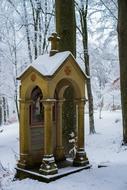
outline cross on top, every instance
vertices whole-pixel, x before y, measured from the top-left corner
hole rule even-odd
[[[52,33],[50,37],[49,36],[48,40],[51,41],[51,47],[50,56],[51,56],[58,52],[58,43],[60,39],[60,37],[58,37],[57,33]]]

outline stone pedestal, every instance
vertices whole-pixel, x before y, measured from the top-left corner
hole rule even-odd
[[[57,173],[58,171],[58,169],[54,159],[53,155],[47,155],[46,157],[46,154],[43,158],[42,163],[40,167],[39,172],[44,175],[52,175]]]
[[[85,149],[79,149],[76,153],[76,155],[74,159],[73,164],[75,166],[87,166],[89,163],[87,156],[84,150]]]
[[[27,154],[20,154],[20,160],[18,160],[17,167],[24,169],[30,168],[31,167],[31,163],[30,156]]]

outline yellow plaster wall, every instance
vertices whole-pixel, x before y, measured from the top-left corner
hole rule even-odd
[[[36,86],[37,86],[41,89],[43,96],[43,98],[45,98],[49,96],[48,80],[45,80],[38,72],[34,71],[29,71],[31,72],[27,72],[26,76],[21,80],[21,93],[20,98],[23,99],[29,99],[31,94],[32,89]],[[31,77],[33,74],[36,75],[36,80],[34,81],[31,80]]]
[[[46,77],[44,78],[39,72],[35,72],[37,71],[31,69],[27,71],[21,81],[21,89],[20,98],[23,99],[29,99],[32,90],[36,85],[42,90],[43,98],[54,98],[54,93],[57,85],[62,79],[66,79],[70,81],[72,84],[75,90],[77,98],[85,98],[86,96],[86,81],[85,77],[80,70],[76,65],[74,59],[70,57],[68,59],[56,73],[51,77],[50,78]],[[71,73],[68,75],[66,75],[64,70],[66,66],[69,66],[70,70],[71,68]],[[31,80],[31,77],[34,73],[36,76],[36,80],[34,81]]]
[[[85,78],[79,69],[75,64],[73,60],[74,59],[68,59],[66,63],[64,65],[53,77],[49,84],[49,93],[51,98],[55,97],[54,96],[54,93],[57,85],[62,79],[66,79],[70,81],[72,84],[74,88],[77,95],[76,99],[77,98],[85,98],[85,94],[86,88],[85,89],[86,84],[86,80]],[[71,68],[71,73],[68,75],[66,75],[64,70],[66,66],[69,66],[70,70]]]

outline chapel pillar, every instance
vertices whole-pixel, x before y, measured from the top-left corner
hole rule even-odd
[[[66,159],[65,157],[65,153],[62,141],[62,116],[63,104],[64,100],[58,100],[57,105],[57,112],[56,127],[56,146],[55,159],[59,161],[65,160]]]
[[[28,105],[26,101],[24,100],[20,100],[20,123],[19,121],[20,125],[19,127],[20,135],[20,160],[18,162],[17,166],[21,168],[25,168],[29,167],[30,163],[29,151],[28,140],[28,117],[29,119],[27,109],[28,109]]]
[[[53,134],[53,127],[52,112],[53,104],[54,104],[53,100],[49,100],[51,99],[48,100],[43,102],[44,110],[44,155],[42,161],[42,165],[41,163],[40,170],[38,171],[44,175],[49,175],[56,174],[58,170],[57,165],[56,166],[53,154],[53,146],[52,142]]]
[[[76,101],[76,105],[77,109],[76,114],[77,126],[78,124],[77,129],[77,149],[75,157],[73,163],[74,166],[84,166],[89,164],[89,162],[84,149],[84,134],[85,136],[84,131],[84,107],[85,101],[84,99],[80,99]]]

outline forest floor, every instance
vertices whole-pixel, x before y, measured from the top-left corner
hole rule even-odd
[[[102,114],[102,119],[98,119],[99,116],[98,112],[95,112],[95,118],[96,134],[92,135],[89,135],[88,122],[88,114],[85,115],[86,125],[86,139],[85,137],[86,145],[86,150],[89,160],[92,165],[91,169],[85,170],[79,172],[62,178],[48,184],[34,180],[28,178],[20,181],[12,181],[15,172],[14,168],[16,164],[16,161],[18,157],[18,143],[19,139],[18,134],[18,123],[13,124],[9,125],[3,126],[3,132],[0,133],[0,190],[21,190],[19,189],[28,190],[63,190],[82,190],[80,189],[89,190],[127,190],[127,146],[121,146],[122,142],[122,132],[121,115],[121,111],[109,112],[111,111],[103,111]],[[101,165],[108,166],[106,167],[98,167]]]

